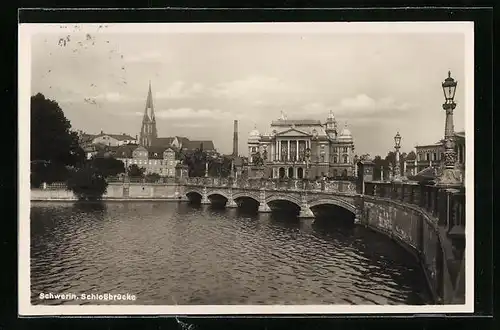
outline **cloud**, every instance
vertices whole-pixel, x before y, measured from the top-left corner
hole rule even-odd
[[[174,109],[159,110],[155,113],[157,118],[172,119],[201,119],[205,120],[210,119],[217,120],[222,119],[226,119],[230,117],[234,117],[234,114],[216,109],[201,109],[197,110],[190,108],[178,108]]]
[[[358,95],[341,99],[337,104],[329,105],[319,102],[308,103],[302,107],[302,113],[305,112],[311,115],[316,115],[325,114],[325,116],[332,110],[335,115],[351,118],[373,116],[391,117],[399,113],[403,113],[413,108],[413,106],[409,103],[402,103],[398,102],[393,98],[387,97],[376,99],[364,94],[358,94]]]
[[[385,113],[386,114],[394,114],[398,112],[404,112],[411,109],[412,105],[408,103],[398,103],[394,98],[388,97],[377,99],[372,98],[365,94],[359,94],[354,97],[342,99],[338,105],[334,107],[334,111],[341,113],[348,113],[355,116],[358,115],[377,115]]]
[[[244,79],[220,83],[212,89],[212,94],[214,97],[234,99],[252,99],[259,98],[261,101],[263,96],[267,96],[294,93],[297,89],[296,87],[284,82],[277,78],[264,76],[251,76]]]
[[[176,123],[170,126],[173,126],[171,127],[184,128],[203,128],[207,126],[207,123]]]
[[[162,59],[162,55],[160,52],[156,51],[148,51],[146,52],[141,53],[131,56],[126,56],[124,57],[124,61],[130,63],[153,62]]]
[[[139,99],[117,92],[109,92],[101,94],[95,96],[89,97],[89,99],[93,99],[97,101],[105,101],[114,103],[119,102],[125,102],[136,101]]]
[[[176,81],[166,90],[155,93],[154,98],[159,99],[182,99],[191,98],[199,95],[204,92],[205,89],[203,85],[199,83],[195,83],[189,86],[184,82],[180,81]]]

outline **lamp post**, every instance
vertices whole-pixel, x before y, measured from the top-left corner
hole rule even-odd
[[[395,151],[395,156],[394,175],[394,181],[401,181],[400,164],[399,165],[400,160],[399,153],[401,140],[401,136],[399,132],[398,131],[395,137],[394,136],[395,147],[394,145]]]
[[[309,175],[309,171],[311,156],[311,150],[310,148],[306,148],[305,153],[306,169],[305,174],[305,178],[307,178],[308,180]]]
[[[445,102],[442,107],[446,114],[445,121],[445,127],[443,144],[444,148],[444,167],[440,177],[438,179],[438,183],[442,185],[461,185],[461,172],[456,166],[456,157],[454,135],[453,112],[456,107],[456,103],[454,101],[455,92],[456,92],[457,83],[451,76],[451,72],[448,70],[448,76],[442,84],[445,100]]]
[[[306,164],[304,179],[305,179],[304,184],[304,189],[306,189],[307,180],[309,179],[309,171],[311,155],[311,149],[306,147],[304,156]]]

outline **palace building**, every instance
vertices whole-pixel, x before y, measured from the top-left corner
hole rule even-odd
[[[443,141],[437,141],[436,143],[427,145],[420,145],[415,147],[416,159],[406,160],[406,175],[414,175],[429,168],[439,169],[442,165],[442,162],[444,150]],[[465,143],[465,131],[454,132],[455,144],[455,150],[457,158],[457,165],[461,170],[465,171],[465,158],[466,154]]]
[[[259,154],[264,163],[266,177],[277,178],[305,178],[349,176],[354,176],[354,139],[346,124],[339,133],[337,126],[337,122],[331,111],[324,124],[320,120],[302,119],[289,120],[283,113],[280,119],[271,122],[270,129],[271,133],[261,134],[256,128],[250,132],[248,139],[249,163],[254,163]]]

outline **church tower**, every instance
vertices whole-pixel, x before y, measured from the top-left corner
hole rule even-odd
[[[141,128],[139,145],[146,147],[150,147],[153,144],[157,137],[156,121],[154,113],[153,101],[151,87],[151,82],[149,82],[149,87],[146,105]]]
[[[331,109],[326,122],[326,128],[325,130],[328,135],[331,139],[336,139],[337,137],[337,123],[336,121],[332,110]]]

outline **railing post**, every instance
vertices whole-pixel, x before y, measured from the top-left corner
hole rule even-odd
[[[420,206],[421,204],[421,186],[418,184],[414,184],[412,188],[413,202],[415,205]]]
[[[420,199],[420,206],[425,209],[426,209],[427,197],[427,193],[426,186],[425,186],[421,184],[420,187],[420,194],[421,192]]]

